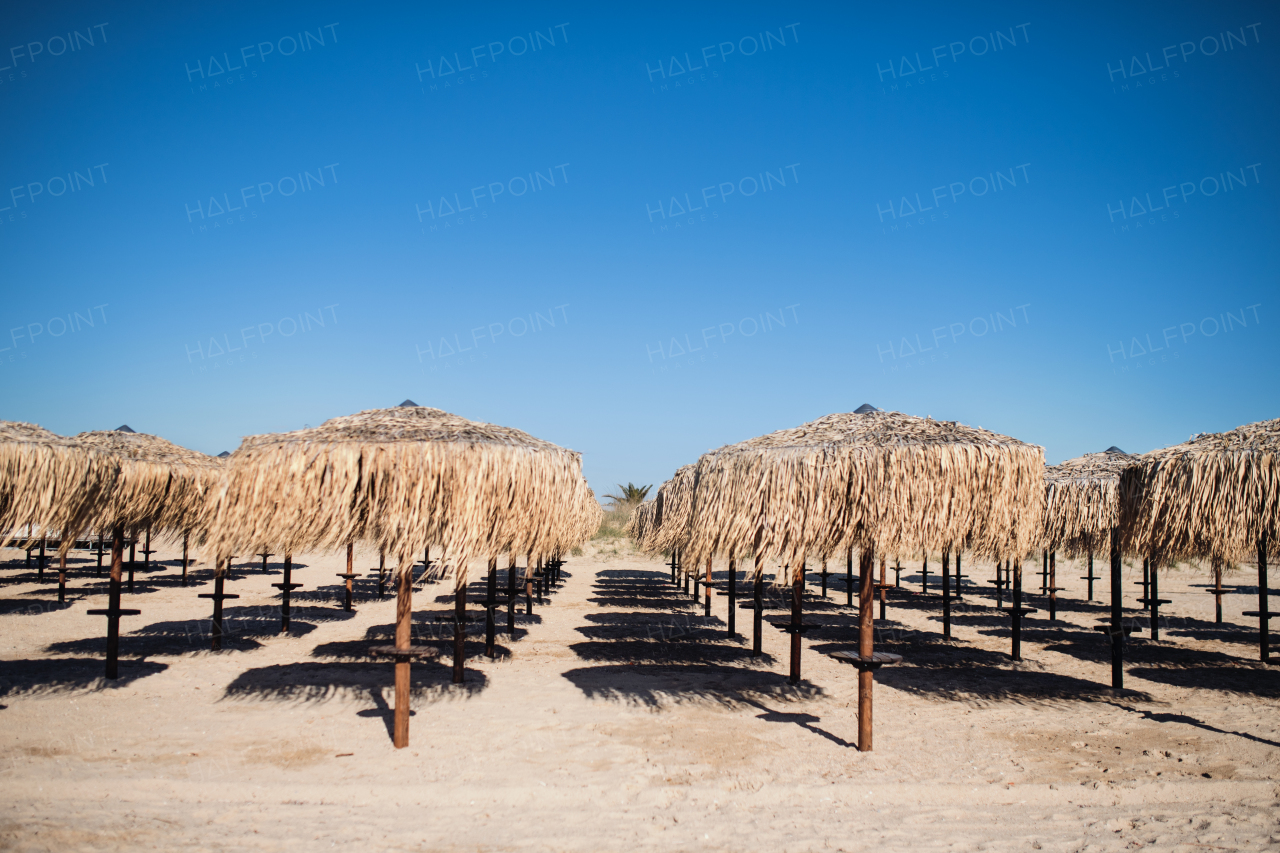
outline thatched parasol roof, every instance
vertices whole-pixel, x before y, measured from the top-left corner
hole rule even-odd
[[[1271,546],[1267,550],[1274,554],[1280,507],[1280,419],[1250,423],[1227,432],[1200,434],[1181,444],[1143,454],[1121,482],[1125,500],[1124,539],[1128,551],[1155,556],[1160,562],[1203,556],[1233,561],[1256,560],[1259,537],[1265,533]]]
[[[755,551],[797,568],[806,557],[835,553],[851,545],[873,545],[878,551],[909,552],[966,547],[985,554],[1016,556],[1040,542],[1040,519],[1044,500],[1042,448],[981,429],[893,412],[833,414],[804,425],[762,436],[706,454],[698,463],[689,557],[696,564],[713,553]]]
[[[224,462],[220,459],[182,447],[157,436],[133,431],[126,426],[116,430],[83,432],[75,440],[117,464],[116,476],[106,491],[93,501],[87,511],[89,527],[101,529],[118,524],[132,531],[151,526],[156,531],[189,533],[204,529],[224,468]]]
[[[57,435],[39,426],[20,422],[0,421],[0,541],[7,543],[18,539],[39,538],[47,533],[78,529],[83,525],[86,503],[101,493],[114,478],[114,467],[109,460],[102,459],[77,440]]]
[[[644,549],[646,541],[656,532],[655,520],[657,513],[656,497],[639,504],[634,508],[625,528],[625,533],[634,540]]]
[[[408,567],[424,546],[442,546],[457,569],[457,582],[465,582],[466,564],[472,558],[505,553],[544,553],[576,543],[591,520],[600,523],[587,501],[596,503],[582,476],[579,454],[513,429],[468,420],[432,407],[400,406],[331,419],[320,426],[287,433],[246,437],[231,459],[211,538],[216,554],[224,555],[241,548],[266,546],[285,552],[333,549],[357,540],[370,541]]]
[[[1044,544],[1046,548],[1063,550],[1068,557],[1075,557],[1090,553],[1101,554],[1107,551],[1111,528],[1120,525],[1120,483],[1123,472],[1138,462],[1138,458],[1113,447],[1103,452],[1084,455],[1045,469]]]
[[[646,553],[658,553],[678,548],[683,549],[689,541],[693,517],[695,485],[697,474],[697,464],[688,464],[677,469],[672,478],[661,485],[655,496],[653,514],[646,537],[637,541]]]

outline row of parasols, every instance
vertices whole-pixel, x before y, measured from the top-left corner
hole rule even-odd
[[[1055,552],[1088,559],[1091,586],[1094,554],[1110,556],[1110,620],[1098,627],[1112,642],[1112,686],[1122,689],[1126,627],[1122,612],[1121,566],[1125,558],[1141,559],[1147,571],[1143,600],[1158,625],[1158,568],[1187,560],[1208,560],[1220,582],[1222,565],[1257,560],[1259,609],[1245,614],[1258,617],[1260,658],[1269,662],[1267,560],[1274,556],[1280,501],[1280,420],[1257,422],[1223,433],[1197,435],[1181,444],[1136,456],[1115,448],[1046,467],[1043,448],[982,429],[863,406],[852,413],[837,414],[707,452],[694,463],[682,467],[632,514],[627,531],[647,552],[669,554],[673,582],[698,577],[704,565],[709,590],[715,557],[729,560],[729,629],[732,634],[739,563],[755,582],[754,652],[760,652],[761,584],[767,566],[778,566],[776,582],[792,591],[792,621],[777,626],[791,634],[791,678],[798,681],[802,633],[800,609],[807,560],[847,559],[851,577],[855,551],[859,554],[859,640],[857,652],[837,652],[832,656],[859,669],[859,750],[872,749],[872,672],[901,658],[874,651],[873,596],[879,591],[883,608],[886,557],[942,553],[944,602],[950,599],[946,577],[953,556],[958,578],[962,553],[995,561],[997,590],[1012,590],[1013,658],[1018,660],[1021,617],[1022,558],[1043,551],[1048,575]],[[872,577],[876,555],[882,559],[879,583]]]
[[[408,745],[410,660],[424,652],[411,644],[413,570],[418,556],[438,548],[437,573],[451,573],[457,594],[454,679],[461,680],[468,565],[487,557],[491,588],[499,555],[526,555],[525,585],[532,584],[536,566],[555,576],[565,554],[589,539],[599,526],[603,511],[582,474],[580,454],[511,428],[472,421],[407,400],[399,406],[330,419],[317,428],[246,437],[235,452],[215,458],[124,427],[64,437],[30,424],[0,421],[0,538],[26,547],[56,537],[62,568],[74,543],[97,534],[112,541],[107,608],[88,611],[108,618],[106,675],[117,678],[120,618],[140,612],[120,606],[125,543],[152,533],[182,538],[185,572],[188,544],[201,548],[214,567],[214,611],[220,615],[226,577],[235,553],[284,553],[287,577],[280,586],[287,610],[290,559],[293,553],[348,549],[347,607],[350,603],[352,548],[358,543],[374,548],[391,561],[397,592],[394,644],[375,649],[395,661],[396,699],[393,738],[397,748]],[[492,621],[495,593],[486,602]],[[517,594],[511,569],[511,598]]]

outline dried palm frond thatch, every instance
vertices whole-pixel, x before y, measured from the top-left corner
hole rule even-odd
[[[1259,540],[1265,533],[1269,554],[1275,555],[1280,499],[1280,418],[1245,425],[1227,432],[1198,435],[1183,443],[1141,455],[1136,466],[1126,472],[1121,486],[1125,507],[1123,533],[1126,550],[1156,557],[1162,563],[1173,560],[1205,557],[1233,562],[1257,559]]]
[[[1044,547],[1062,550],[1067,557],[1107,553],[1111,530],[1119,525],[1121,512],[1120,483],[1123,472],[1138,462],[1138,457],[1113,447],[1104,452],[1088,454],[1045,468]]]
[[[657,509],[656,498],[641,503],[634,508],[624,530],[627,536],[636,541],[643,549],[645,541],[655,532],[654,521]]]
[[[85,525],[86,508],[101,495],[115,478],[116,466],[75,439],[60,436],[36,425],[18,422],[0,421],[0,537],[3,544],[18,540],[37,539],[51,532],[76,531]]]
[[[696,566],[714,553],[757,553],[798,569],[806,557],[837,553],[850,545],[872,546],[879,552],[909,553],[964,548],[995,556],[1020,555],[1039,544],[1044,497],[1044,449],[978,428],[891,412],[832,414],[807,424],[745,441],[704,455],[697,467],[688,558]]]
[[[597,506],[582,476],[580,455],[515,429],[475,422],[433,408],[405,405],[330,419],[320,426],[287,433],[247,437],[230,459],[210,538],[215,554],[222,556],[240,548],[268,546],[286,552],[333,549],[358,540],[369,542],[397,559],[402,570],[428,545],[442,547],[455,568],[455,583],[465,583],[467,563],[474,558],[507,553],[548,553],[575,541],[594,517],[588,502]]]
[[[211,500],[216,494],[225,466],[221,459],[182,447],[157,436],[125,429],[83,432],[76,436],[76,441],[117,463],[116,474],[109,488],[87,509],[89,526],[100,530],[119,524],[131,531],[150,527],[158,532],[202,534],[211,513]]]
[[[661,485],[655,499],[654,517],[648,537],[640,543],[642,549],[650,554],[685,548],[689,540],[693,518],[695,485],[698,467],[696,463],[679,467],[672,478]]]

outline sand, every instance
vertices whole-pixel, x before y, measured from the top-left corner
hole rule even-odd
[[[1216,627],[1202,572],[1165,572],[1160,583],[1168,617],[1159,644],[1134,636],[1124,693],[1109,690],[1109,647],[1090,627],[1104,617],[1101,603],[1085,604],[1080,567],[1060,566],[1061,609],[1053,624],[1043,609],[1025,624],[1023,664],[1009,662],[1009,621],[992,608],[989,566],[977,564],[949,645],[940,639],[940,599],[919,595],[918,562],[912,562],[879,630],[878,649],[903,654],[903,664],[877,673],[875,752],[856,752],[856,674],[822,653],[854,646],[856,615],[844,602],[843,575],[833,575],[825,603],[811,574],[810,620],[824,626],[806,635],[801,685],[786,683],[787,637],[766,623],[763,658],[749,658],[750,611],[739,612],[740,641],[725,638],[725,598],[715,595],[712,618],[668,582],[666,566],[619,545],[595,546],[566,563],[563,584],[519,623],[515,640],[500,632],[498,660],[483,658],[482,623],[472,625],[465,685],[450,685],[447,641],[452,601],[444,584],[426,584],[415,594],[417,642],[438,646],[443,657],[416,666],[410,748],[395,751],[389,738],[392,667],[364,651],[390,637],[395,600],[376,596],[376,556],[358,552],[356,611],[343,613],[338,596],[344,555],[299,555],[292,633],[278,635],[278,556],[263,570],[240,557],[223,652],[208,652],[210,571],[199,564],[182,588],[171,546],[125,601],[143,614],[125,619],[119,681],[102,680],[105,619],[84,612],[105,605],[105,581],[92,576],[92,559],[74,558],[66,608],[57,606],[56,581],[41,584],[10,549],[0,574],[0,847],[19,850],[311,850],[350,846],[370,850],[1130,850],[1249,850],[1280,844],[1280,671],[1256,663],[1256,622],[1239,614],[1257,606],[1249,574],[1229,578],[1224,625]],[[784,618],[775,594],[767,617]]]

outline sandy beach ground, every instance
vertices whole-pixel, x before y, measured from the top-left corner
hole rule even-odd
[[[0,568],[0,848],[20,850],[315,850],[350,846],[370,850],[1131,850],[1235,850],[1280,844],[1280,669],[1256,663],[1256,595],[1250,570],[1228,578],[1224,625],[1217,626],[1202,571],[1164,572],[1165,619],[1159,644],[1136,633],[1129,650],[1126,692],[1111,692],[1107,640],[1090,629],[1104,616],[1104,583],[1087,605],[1080,565],[1059,566],[1059,619],[1049,622],[1043,598],[1031,594],[1021,665],[1009,662],[1009,620],[993,608],[990,565],[978,563],[954,616],[954,642],[940,639],[940,597],[920,595],[919,562],[911,562],[878,630],[878,649],[903,654],[904,663],[877,674],[875,752],[856,752],[856,675],[823,653],[854,646],[856,614],[846,603],[842,566],[833,573],[825,602],[811,573],[807,619],[822,626],[806,635],[801,685],[786,683],[787,636],[765,623],[764,658],[750,658],[750,610],[738,611],[739,640],[725,637],[726,598],[717,592],[709,621],[689,596],[670,585],[666,567],[621,545],[595,545],[565,565],[563,583],[507,636],[501,613],[498,660],[483,658],[483,621],[471,624],[466,684],[449,684],[450,587],[428,583],[415,592],[415,641],[440,648],[441,657],[415,666],[411,746],[396,751],[389,740],[392,664],[368,656],[367,647],[390,638],[395,600],[377,595],[376,556],[358,552],[355,613],[340,608],[342,555],[298,555],[292,632],[279,635],[278,556],[265,572],[248,557],[238,558],[223,652],[208,651],[211,572],[199,563],[183,588],[173,547],[163,547],[124,604],[143,613],[124,620],[119,681],[102,680],[106,619],[85,612],[105,605],[105,579],[93,576],[93,558],[73,557],[65,608],[57,604],[56,570],[40,584],[19,551],[5,550]],[[1139,569],[1126,568],[1126,603],[1137,609]],[[783,619],[782,600],[773,592],[765,618]],[[1029,562],[1025,587],[1040,589]]]

